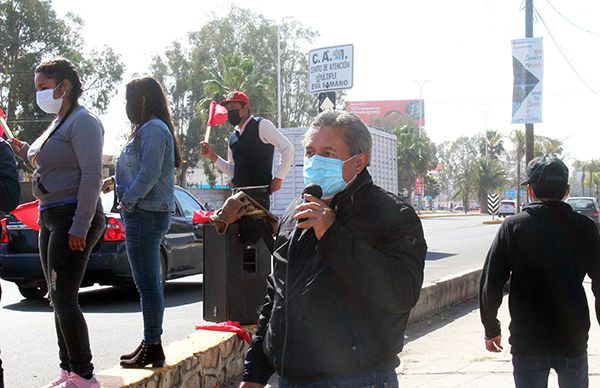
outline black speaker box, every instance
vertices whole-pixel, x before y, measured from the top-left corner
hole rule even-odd
[[[248,244],[243,242],[239,234],[239,223],[230,224],[226,234],[218,234],[212,225],[205,224],[204,231],[203,317],[205,321],[220,322],[229,320],[238,321],[242,324],[253,324],[257,322],[258,316],[266,294],[266,280],[271,271],[271,255],[263,239],[259,238],[255,244]]]

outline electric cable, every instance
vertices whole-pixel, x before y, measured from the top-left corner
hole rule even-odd
[[[571,25],[580,30],[594,35],[600,35],[600,32],[592,31],[582,27],[572,21],[562,14],[549,0],[545,0],[555,12]]]
[[[580,80],[582,81],[585,86],[597,96],[600,96],[596,90],[586,81],[569,58],[567,56],[558,42],[553,35],[545,21],[535,6],[534,8],[534,12],[537,16],[539,18],[551,39],[567,63]]]

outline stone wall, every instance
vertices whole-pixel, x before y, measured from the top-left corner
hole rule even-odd
[[[165,347],[166,363],[163,368],[124,369],[118,366],[96,373],[102,387],[113,388],[119,387],[136,388],[210,388],[221,385],[240,376],[243,371],[243,357],[247,349],[247,344],[232,333],[203,330],[199,330],[183,340],[172,343]]]

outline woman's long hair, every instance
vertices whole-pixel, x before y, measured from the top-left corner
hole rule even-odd
[[[160,84],[153,77],[144,77],[130,81],[126,86],[126,107],[127,115],[132,125],[132,130],[131,137],[135,137],[137,128],[148,121],[154,116],[162,120],[168,127],[174,139],[175,163],[175,167],[179,168],[182,163],[181,152],[179,142],[175,134],[175,130],[164,91]]]

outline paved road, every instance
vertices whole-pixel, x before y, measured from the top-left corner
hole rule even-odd
[[[57,373],[58,365],[56,338],[51,310],[46,301],[23,300],[14,284],[2,281],[3,297],[0,303],[0,347],[5,370],[5,380],[7,388],[20,388],[40,386],[48,382]],[[142,334],[142,321],[137,296],[130,291],[120,288],[95,286],[80,292],[80,302],[85,313],[89,328],[96,369],[101,370],[114,366],[120,354],[131,351],[139,342]],[[481,265],[486,251],[497,229],[497,225],[482,225],[482,220],[490,218],[476,216],[423,219],[423,223],[430,251],[426,265],[426,282]],[[167,343],[184,338],[194,330],[194,325],[202,320],[202,276],[195,276],[167,283],[166,292],[166,309],[163,341]]]
[[[490,220],[491,216],[458,216],[456,217],[444,217],[423,219],[423,226],[426,240],[429,247],[425,267],[425,281],[430,282],[445,276],[454,274],[477,267],[482,267],[487,252],[499,227],[499,224],[487,225],[481,224],[485,220]]]

